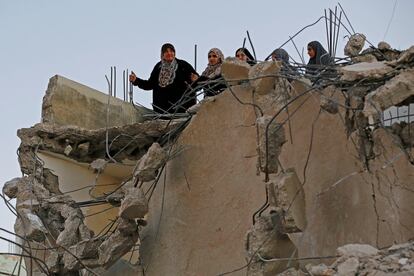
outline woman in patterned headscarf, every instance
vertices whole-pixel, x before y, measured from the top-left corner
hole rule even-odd
[[[189,88],[192,82],[198,75],[192,66],[184,60],[177,59],[175,56],[175,49],[173,45],[168,42],[161,47],[161,61],[156,64],[148,80],[146,80],[139,78],[132,72],[129,78],[132,83],[142,89],[147,90],[153,90],[153,106],[155,112],[162,113],[169,113],[184,112],[190,107],[196,103],[195,92],[190,89]]]
[[[220,84],[216,82],[212,83],[212,81],[218,81],[221,77],[221,67],[224,60],[224,56],[221,50],[217,48],[211,48],[208,53],[208,64],[206,68],[193,86],[198,85],[203,85],[204,97],[214,96],[222,92],[226,87],[224,84]]]

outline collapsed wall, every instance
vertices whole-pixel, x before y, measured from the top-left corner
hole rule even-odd
[[[384,127],[382,114],[388,107],[410,104],[414,93],[413,48],[401,53],[386,48],[358,54],[362,46],[357,38],[359,51],[352,48],[349,53],[353,62],[329,69],[336,71],[312,84],[306,79],[284,73],[280,62],[263,62],[252,67],[230,57],[223,65],[223,73],[228,89],[219,95],[204,100],[184,119],[143,121],[143,109],[124,116],[136,118],[131,122],[117,122],[109,126],[102,112],[112,109],[101,95],[100,105],[94,100],[85,101],[101,110],[85,121],[101,120],[97,125],[74,120],[62,121],[78,113],[76,109],[56,108],[74,98],[84,99],[89,94],[81,91],[81,96],[59,95],[64,89],[56,88],[56,78],[52,80],[45,98],[43,123],[17,132],[22,141],[19,151],[19,162],[25,176],[6,183],[3,192],[11,198],[17,198],[16,232],[29,244],[46,247],[46,253],[34,250],[30,256],[46,260],[34,265],[38,271],[76,275],[81,269],[102,275],[118,265],[117,272],[128,267],[131,274],[162,275],[223,274],[275,275],[289,267],[305,271],[305,264],[324,257],[336,256],[336,248],[349,243],[365,243],[380,248],[408,241],[413,237],[414,222],[411,211],[414,206],[412,182],[413,170],[411,123],[398,122],[391,127]],[[115,102],[114,110],[128,110],[125,103]],[[339,268],[334,266],[329,273],[336,273]],[[78,91],[72,86],[71,93]],[[90,108],[81,106],[85,112]]]

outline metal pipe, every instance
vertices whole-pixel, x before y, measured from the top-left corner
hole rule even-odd
[[[356,33],[346,14],[343,8],[339,2],[338,3],[338,4],[342,11],[347,21],[353,32],[354,35]]]
[[[289,37],[295,48],[298,54],[301,59],[303,64],[305,64],[305,62],[303,56],[301,56],[299,51],[295,43],[291,37],[289,35]]]
[[[336,56],[337,47],[339,38],[339,33],[341,25],[342,13],[342,12],[341,10],[339,17],[337,27],[337,35],[335,41],[335,46],[334,51]]]
[[[116,66],[114,66],[114,97],[116,97]]]
[[[123,98],[124,102],[126,99],[125,94],[126,96],[125,85],[126,80],[125,77],[125,70],[123,70]]]
[[[329,46],[329,34],[328,23],[328,19],[326,11],[326,9],[324,10],[325,16],[325,24],[326,30],[327,42],[328,48]]]
[[[336,53],[335,52],[335,46],[336,32],[337,16],[337,7],[335,7],[335,16],[333,26],[333,32],[332,49],[332,53],[331,57],[335,57]]]
[[[109,85],[109,95],[112,96],[112,86],[113,80],[112,82],[113,78],[113,68],[111,65],[111,73]]]
[[[197,70],[197,44],[195,44],[194,47],[194,68],[196,72]]]
[[[329,28],[329,46],[328,44],[329,50],[329,55],[332,56],[332,22],[333,24],[332,18],[333,12],[330,8],[329,11],[330,11],[329,15],[330,13],[329,20],[330,21]]]
[[[247,37],[248,35],[249,42],[252,48],[253,53],[255,61],[257,60],[255,51],[254,46],[253,44],[248,30],[246,31],[247,33]]]

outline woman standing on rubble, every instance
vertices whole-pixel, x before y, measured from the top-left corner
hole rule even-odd
[[[307,67],[306,72],[306,74],[312,75],[316,75],[321,71],[327,66],[332,64],[332,59],[330,56],[321,44],[321,43],[317,41],[313,41],[309,43],[308,44],[307,49],[309,57],[310,57]]]
[[[217,48],[211,48],[208,53],[208,64],[206,68],[201,75],[193,85],[193,86],[198,85],[206,84],[203,86],[204,94],[204,98],[216,95],[222,92],[227,86],[223,83],[218,83],[222,76],[221,71],[222,64],[224,60],[224,56],[221,50]]]
[[[153,90],[153,110],[159,113],[169,113],[184,112],[190,107],[196,103],[196,97],[195,92],[190,87],[191,83],[199,76],[191,65],[188,62],[175,58],[175,49],[173,45],[168,42],[161,47],[161,61],[156,64],[153,69],[149,79],[146,80],[139,78],[132,72],[128,79],[135,85],[144,90]]]
[[[278,61],[282,62],[282,64],[281,73],[285,74],[289,76],[296,75],[298,75],[298,73],[296,69],[292,66],[290,65],[289,60],[289,55],[286,50],[282,49],[283,48],[280,48],[276,49],[272,52],[271,57],[273,61]]]
[[[235,53],[235,57],[242,61],[244,61],[251,65],[252,66],[256,64],[256,62],[254,58],[247,48],[242,47],[242,48],[237,49]]]

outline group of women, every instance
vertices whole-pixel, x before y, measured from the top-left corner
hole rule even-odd
[[[161,48],[161,60],[154,67],[148,80],[142,79],[138,77],[132,72],[129,78],[133,85],[145,90],[153,90],[153,108],[156,113],[183,113],[190,107],[196,104],[196,92],[198,87],[203,87],[204,97],[208,97],[216,95],[223,91],[226,87],[224,83],[218,81],[221,77],[221,67],[224,60],[224,56],[221,50],[217,48],[210,49],[208,53],[208,65],[200,76],[189,63],[183,60],[176,58],[176,52],[174,46],[169,43],[165,43]],[[310,58],[306,70],[306,75],[313,75],[317,74],[321,67],[331,64],[332,59],[322,45],[317,41],[313,41],[308,44],[307,50]],[[272,60],[282,62],[282,72],[289,74],[297,73],[294,67],[289,64],[289,54],[283,49],[280,48],[273,51],[271,55]],[[256,64],[256,60],[248,50],[244,47],[236,50],[235,57],[241,61],[252,65]]]

